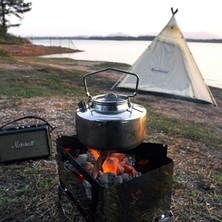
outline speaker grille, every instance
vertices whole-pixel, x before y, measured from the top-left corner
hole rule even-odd
[[[51,153],[51,140],[47,124],[46,126],[41,125],[33,128],[21,129],[5,131],[0,133],[0,162],[3,162],[19,160],[29,159],[49,156]]]

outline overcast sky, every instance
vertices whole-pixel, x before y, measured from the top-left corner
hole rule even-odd
[[[179,9],[176,18],[182,32],[205,32],[210,33],[218,37],[222,38],[222,0],[146,0],[25,0],[25,2],[32,2],[32,10],[24,14],[24,18],[21,23],[21,27],[9,29],[10,33],[22,36],[65,36],[88,35],[101,35],[103,36],[120,32],[126,34],[134,36],[150,34],[158,34],[169,20],[172,14],[170,8]]]

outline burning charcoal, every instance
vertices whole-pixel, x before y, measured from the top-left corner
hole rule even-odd
[[[117,173],[117,175],[122,175],[124,172],[124,168],[120,165],[122,164],[118,164]]]
[[[92,187],[90,183],[86,180],[83,181],[83,187],[84,185],[86,195],[89,200],[92,200]]]
[[[124,168],[124,172],[128,174],[133,175],[137,173],[137,171],[133,168],[135,167],[131,166],[124,162],[121,162],[120,165]]]
[[[125,173],[122,174],[121,177],[123,180],[124,181],[128,181],[134,178],[142,176],[142,173],[140,172],[136,172],[136,173],[132,175]]]
[[[94,165],[90,162],[86,162],[82,164],[82,167],[91,175],[92,175],[92,171],[94,167]]]
[[[118,153],[112,153],[111,152],[110,157],[114,157],[118,159],[120,163],[126,156],[126,154]]]
[[[96,162],[96,161],[99,157],[100,156],[100,152],[97,150],[90,148],[88,148],[88,152],[87,152],[89,156],[89,157],[92,161],[93,163]]]
[[[81,165],[83,165],[86,161],[87,163],[88,158],[87,154],[82,154],[78,156],[76,160],[76,162],[77,162]]]
[[[98,182],[102,185],[106,187],[109,187],[123,182],[123,180],[120,176],[116,176],[114,173],[110,172],[106,173],[105,173],[98,178]]]
[[[90,162],[95,163],[96,162],[96,158],[89,150],[87,153],[89,163]]]
[[[133,179],[134,178],[142,176],[142,173],[141,172],[137,172],[133,175]]]
[[[116,158],[114,157],[110,157],[106,159],[103,164],[102,167],[104,173],[111,172],[115,173],[116,175],[117,173],[119,162],[120,161]]]
[[[121,176],[121,177],[123,180],[124,181],[128,181],[132,179],[133,177],[133,176],[126,173],[123,173]]]
[[[136,160],[135,155],[130,155],[132,156],[128,156],[124,158],[124,160],[127,164],[127,165],[131,166],[135,166]]]

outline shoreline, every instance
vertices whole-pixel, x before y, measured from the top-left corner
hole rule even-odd
[[[68,48],[57,46],[49,46],[37,45],[30,43],[25,43],[21,44],[0,44],[0,51],[7,53],[10,56],[39,56],[56,54],[69,53],[74,53],[81,52],[81,50]]]

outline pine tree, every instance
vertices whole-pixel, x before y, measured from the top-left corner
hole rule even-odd
[[[14,16],[21,20],[23,19],[23,14],[30,11],[32,3],[31,2],[25,3],[24,0],[0,0],[0,37],[1,35],[4,39],[5,38],[7,34],[8,28],[20,26],[20,24],[18,23],[14,24],[10,23],[9,17]]]

